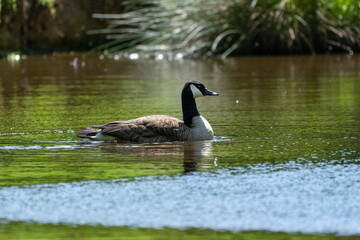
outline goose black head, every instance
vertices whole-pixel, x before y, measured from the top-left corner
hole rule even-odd
[[[200,115],[197,109],[195,99],[196,98],[204,96],[216,96],[220,95],[205,88],[205,87],[202,83],[195,81],[190,81],[185,84],[183,89],[182,92],[182,106],[184,123],[189,127],[193,126],[192,125],[192,121],[193,117],[198,116]]]
[[[205,96],[218,96],[219,94],[212,91],[206,88],[205,87],[203,84],[197,81],[188,81],[184,86],[182,93],[183,97],[192,97],[193,99]]]

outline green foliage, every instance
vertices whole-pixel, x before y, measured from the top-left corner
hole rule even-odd
[[[1,14],[2,7],[9,9],[10,7],[13,11],[14,10],[17,8],[17,4],[22,4],[26,3],[29,4],[29,2],[35,3],[33,2],[35,2],[42,5],[47,6],[53,7],[54,3],[55,0],[39,0],[35,1],[25,0],[0,0],[0,12]]]
[[[187,0],[181,1],[148,0],[144,1],[125,1],[128,10],[122,14],[93,14],[95,18],[107,19],[109,24],[107,29],[89,31],[93,34],[105,34],[109,41],[97,49],[107,49],[111,51],[132,51],[147,53],[153,53],[158,51],[179,52],[192,56],[219,55],[225,57],[231,55],[266,54],[285,54],[322,53],[336,51],[345,51],[351,53],[360,49],[360,29],[359,2],[352,0],[268,0],[264,1],[252,0],[234,0],[230,1],[214,0]]]
[[[9,56],[13,52],[29,53],[28,47],[38,39],[42,40],[41,45],[44,45],[44,40],[51,34],[47,29],[53,19],[52,15],[55,13],[54,0],[0,0],[0,27],[1,31],[0,38],[0,58]],[[44,33],[46,30],[48,34]]]

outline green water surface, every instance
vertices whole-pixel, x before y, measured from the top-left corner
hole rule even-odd
[[[291,161],[301,162],[309,161],[326,163],[335,160],[351,162],[360,159],[360,56],[317,56],[236,58],[224,60],[212,59],[167,61],[143,60],[116,60],[106,56],[102,59],[99,55],[61,54],[62,55],[28,57],[19,61],[0,60],[0,187],[91,180],[100,180],[159,175],[176,175],[194,171],[210,171],[258,163],[285,163]],[[90,142],[76,137],[76,131],[84,127],[116,120],[126,120],[146,115],[161,114],[182,118],[180,95],[183,84],[189,80],[196,80],[204,83],[206,87],[219,93],[219,97],[197,99],[198,110],[211,124],[216,136],[214,140],[204,142],[145,144],[102,142]],[[161,230],[87,226],[74,226],[11,222],[0,225],[0,235],[10,239],[36,239],[40,238],[71,239],[88,239],[117,238],[124,235],[131,239],[255,239],[303,239],[301,234],[258,232],[235,233],[196,229],[165,229]],[[308,235],[307,239],[334,239],[334,235]],[[355,236],[345,239],[359,239]]]

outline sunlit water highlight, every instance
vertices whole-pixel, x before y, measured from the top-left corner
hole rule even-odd
[[[336,161],[324,163],[305,162],[305,163],[290,162],[283,164],[259,164],[201,173],[197,172],[185,175],[154,177],[144,177],[105,181],[89,181],[53,184],[43,184],[19,187],[0,187],[0,218],[9,221],[35,221],[40,223],[91,224],[109,226],[124,226],[160,228],[164,227],[185,228],[193,227],[235,231],[260,230],[311,233],[336,233],[342,235],[351,235],[360,234],[360,159],[344,162]]]

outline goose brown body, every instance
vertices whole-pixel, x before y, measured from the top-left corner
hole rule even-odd
[[[182,92],[182,102],[184,121],[176,118],[164,115],[151,115],[125,121],[116,121],[97,126],[93,126],[80,130],[77,134],[78,137],[87,138],[94,140],[104,140],[115,139],[124,141],[148,143],[153,142],[185,141],[192,140],[205,140],[212,139],[214,135],[212,128],[205,118],[201,117],[196,108],[195,98],[200,96],[200,94],[217,96],[218,94],[212,92],[204,87],[201,83],[195,81],[186,83]],[[195,90],[191,86],[197,86]]]
[[[99,139],[100,141],[103,136],[99,136],[98,133],[102,133],[100,134],[110,136],[123,140],[133,142],[157,142],[180,141],[187,141],[188,135],[190,128],[185,125],[184,122],[176,118],[164,115],[150,115],[126,121],[116,121],[104,124],[105,125],[95,126],[99,129],[94,129],[94,127],[81,130],[77,133],[79,137],[90,137],[89,132],[93,132],[94,140]]]

